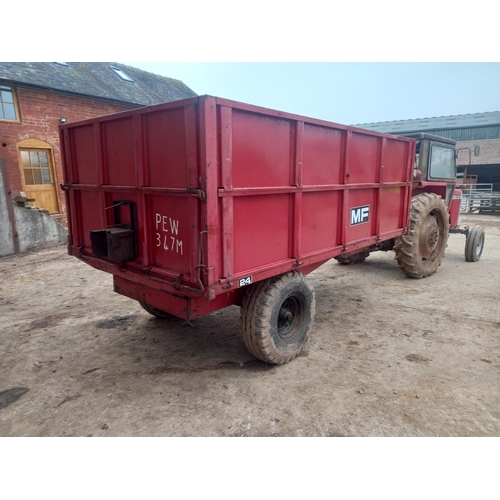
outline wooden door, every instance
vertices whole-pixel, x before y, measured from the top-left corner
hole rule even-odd
[[[60,212],[58,193],[52,153],[52,149],[38,148],[19,148],[20,160],[20,164],[24,188],[26,194],[28,198],[34,198],[35,202],[30,204],[48,210],[52,215]]]

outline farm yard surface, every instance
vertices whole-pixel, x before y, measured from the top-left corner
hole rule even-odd
[[[446,256],[436,275],[420,280],[409,279],[398,269],[393,252],[376,252],[358,266],[342,266],[332,260],[308,276],[316,292],[317,307],[313,332],[302,354],[287,365],[273,366],[256,360],[245,348],[239,333],[239,309],[234,306],[193,321],[190,325],[179,319],[158,319],[145,312],[138,303],[112,292],[112,278],[67,255],[65,246],[29,254],[0,258],[0,436],[500,436],[500,217],[477,215],[461,217],[461,225],[482,225],[487,233],[482,260],[473,264],[464,260],[465,236],[450,235]]]

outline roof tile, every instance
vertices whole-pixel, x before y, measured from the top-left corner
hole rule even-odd
[[[179,80],[161,76],[129,66],[113,62],[69,62],[66,66],[51,62],[0,62],[0,82],[5,81],[16,84],[22,84],[107,100],[123,102],[143,106],[147,106],[196,96],[197,94]],[[134,81],[126,81],[111,69],[111,66],[121,69]]]

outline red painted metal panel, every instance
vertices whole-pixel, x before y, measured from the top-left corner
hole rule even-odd
[[[302,179],[304,185],[332,185],[341,183],[342,137],[342,131],[335,129],[310,125],[305,125],[304,130],[303,153],[303,175]]]
[[[348,181],[350,184],[361,183],[365,184],[377,182],[377,170],[379,154],[379,148],[381,144],[382,138],[359,133],[353,133],[351,141],[350,150],[349,167],[348,171],[349,175]]]
[[[377,234],[382,234],[395,228],[400,227],[401,212],[404,211],[405,195],[407,194],[398,187],[380,188],[380,196],[378,202],[378,213],[379,229]]]
[[[409,144],[404,142],[390,139],[387,139],[387,145],[384,157],[383,168],[383,176],[382,180],[386,183],[391,182],[403,182],[407,181],[408,171],[407,160],[408,156]]]
[[[233,202],[234,232],[234,253],[235,257],[234,268],[236,273],[249,273],[254,268],[284,260],[290,256],[289,241],[290,230],[289,226],[290,220],[290,195],[280,194],[281,195],[235,197]]]
[[[290,186],[291,152],[291,133],[292,129],[290,121],[252,113],[246,113],[233,109],[232,123],[233,157],[233,179],[234,187],[253,187]]]
[[[134,157],[134,146],[133,123],[132,117],[128,117],[101,123],[101,127],[103,140],[104,153],[104,162],[103,183],[112,185],[123,186],[136,186],[136,175]]]
[[[340,235],[338,230],[341,201],[340,191],[329,191],[325,192],[311,192],[303,194],[302,215],[302,253],[306,254],[313,251],[325,248],[333,248],[340,245]]]
[[[94,129],[93,124],[76,128],[70,131],[72,135],[71,141],[74,146],[73,154],[74,176],[74,182],[82,184],[97,184],[98,180],[98,172],[97,165],[95,161],[95,152]]]
[[[97,230],[102,228],[102,220],[103,208],[100,193],[92,190],[80,190],[75,192],[74,207],[72,206],[72,211],[75,215],[74,222],[77,228],[73,228],[74,247],[83,247],[86,252],[91,252],[90,230]]]
[[[189,184],[186,156],[186,134],[183,108],[164,110],[148,114],[143,117],[146,140],[146,152],[148,160],[149,181],[146,185],[158,187],[186,188]]]

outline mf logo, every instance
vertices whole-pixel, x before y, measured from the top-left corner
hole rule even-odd
[[[370,206],[368,205],[363,206],[351,208],[351,218],[350,225],[352,226],[368,222],[370,219]]]

